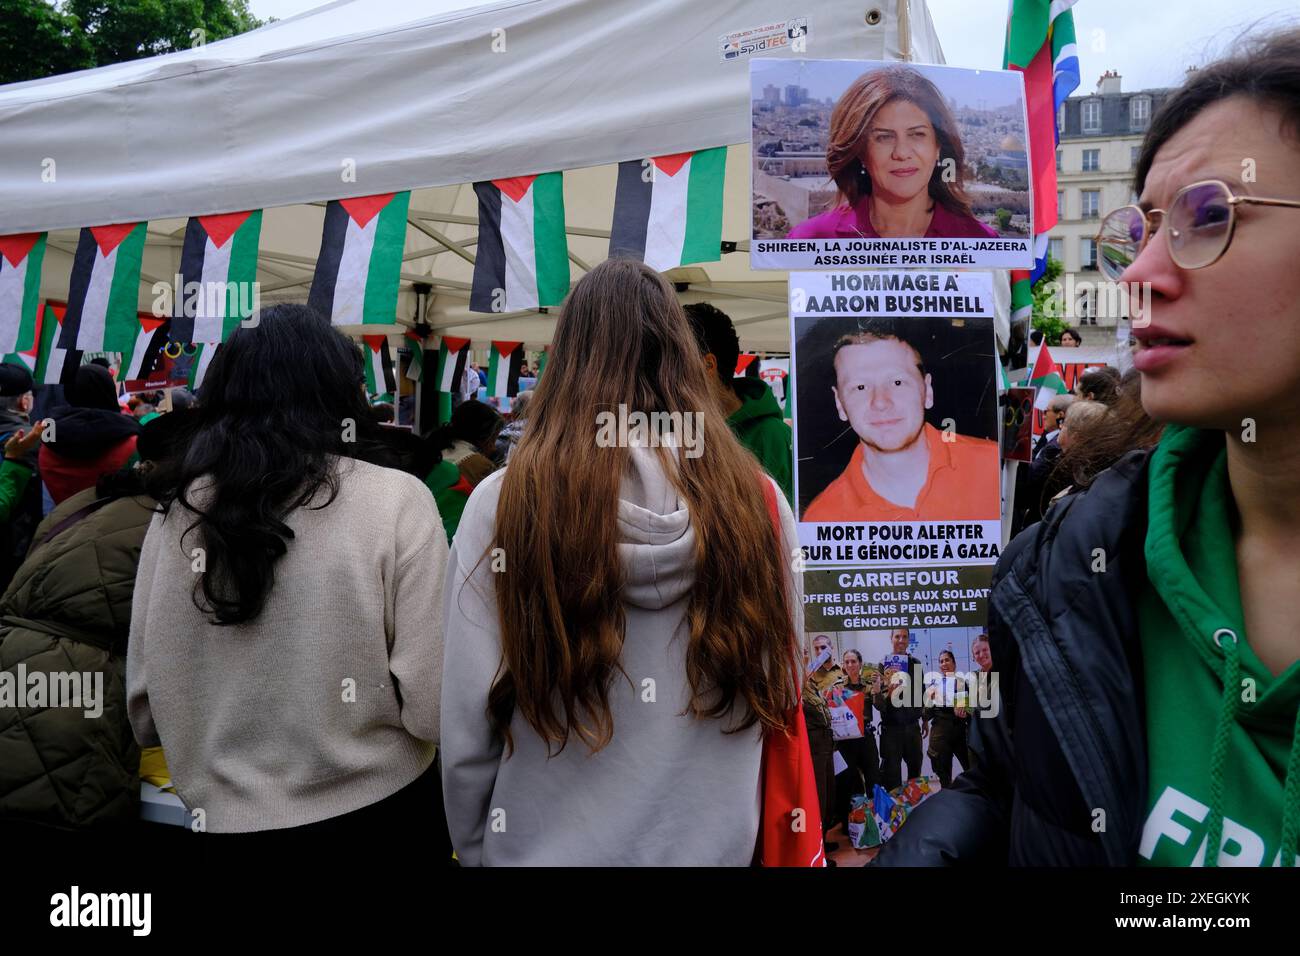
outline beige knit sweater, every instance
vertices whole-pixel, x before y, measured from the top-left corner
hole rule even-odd
[[[418,778],[433,763],[439,732],[439,694],[443,653],[441,592],[448,554],[445,532],[429,490],[414,476],[359,461],[341,458],[339,495],[326,508],[294,510],[286,521],[296,534],[274,569],[274,585],[259,617],[244,625],[216,627],[193,605],[195,549],[203,546],[197,530],[181,537],[195,516],[177,503],[168,517],[155,516],[144,543],[134,593],[127,668],[128,709],[135,736],[143,746],[162,745],[179,796],[191,811],[202,810],[203,825],[209,832],[241,832],[299,826],[343,814],[382,800]],[[200,507],[205,502],[201,487],[191,496]]]

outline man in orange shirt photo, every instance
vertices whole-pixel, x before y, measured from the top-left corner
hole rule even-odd
[[[801,519],[808,522],[923,521],[948,520],[997,520],[1000,515],[999,446],[992,440],[945,433],[925,421],[926,410],[934,406],[933,382],[918,350],[893,331],[857,331],[839,338],[832,353],[836,381],[832,388],[839,417],[850,425],[860,439],[845,470],[811,501]]]

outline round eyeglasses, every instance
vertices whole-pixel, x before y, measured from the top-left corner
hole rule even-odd
[[[1097,240],[1099,270],[1109,279],[1116,281],[1136,258],[1163,222],[1170,256],[1176,265],[1187,270],[1199,269],[1214,263],[1225,253],[1231,242],[1236,224],[1237,206],[1244,203],[1300,208],[1300,201],[1293,200],[1234,195],[1227,184],[1218,180],[1206,180],[1189,184],[1176,193],[1167,210],[1154,209],[1145,211],[1136,205],[1124,206],[1108,214],[1102,221]]]

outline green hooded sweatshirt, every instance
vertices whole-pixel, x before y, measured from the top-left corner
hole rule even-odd
[[[1275,678],[1251,650],[1245,630],[1231,524],[1232,504],[1223,433],[1169,425],[1151,459],[1149,477],[1149,525],[1144,546],[1149,582],[1139,602],[1139,629],[1143,657],[1149,770],[1148,806],[1138,863],[1159,866],[1243,865],[1250,866],[1296,865],[1300,818],[1300,660]]]
[[[769,386],[759,379],[746,377],[733,378],[733,386],[742,405],[728,418],[728,423],[738,439],[758,460],[764,469],[780,486],[788,501],[793,507],[792,484],[793,458],[792,431],[784,421],[782,411]]]

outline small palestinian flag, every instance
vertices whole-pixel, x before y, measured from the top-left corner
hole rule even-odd
[[[213,359],[222,346],[221,343],[198,343],[195,347],[187,378],[187,387],[192,391],[197,391],[201,386],[207,371]]]
[[[137,312],[141,266],[147,223],[139,222],[83,228],[75,255],[70,282],[69,300],[60,333],[59,347],[86,351],[132,352],[138,331]]]
[[[0,353],[5,353],[30,350],[34,345],[40,294],[41,269],[46,245],[46,232],[0,236]]]
[[[193,217],[188,220],[181,257],[180,272],[181,282],[176,294],[172,326],[172,340],[184,343],[224,341],[241,321],[251,316],[254,284],[256,280],[262,210]]]
[[[474,183],[479,200],[479,230],[470,304],[470,311],[500,313],[560,304],[569,291],[570,277],[565,229],[562,172],[540,174]]]
[[[322,239],[308,304],[327,317],[333,325],[371,324],[392,324],[395,320],[398,290],[405,239],[410,192],[401,192],[331,201],[327,204]]]
[[[726,146],[619,163],[609,255],[633,257],[660,271],[690,263],[720,260]]]
[[[409,350],[410,358],[406,374],[407,379],[413,381],[421,381],[424,373],[424,340],[413,330],[409,329],[404,332],[404,343]]]
[[[72,375],[81,363],[81,351],[64,349],[59,344],[67,306],[58,306],[46,303],[39,319],[37,333],[39,337],[35,352],[35,360],[32,374],[36,384],[57,384]]]
[[[443,336],[440,342],[437,372],[437,391],[450,393],[459,392],[468,360],[470,339],[466,338],[456,338]]]
[[[363,336],[367,393],[382,400],[391,401],[397,386],[394,374],[391,354],[386,334]]]
[[[513,397],[518,394],[520,371],[524,358],[524,351],[522,342],[492,341],[488,374],[487,393],[488,397]]]
[[[1042,343],[1028,380],[1027,385],[1038,389],[1035,401],[1035,409],[1046,409],[1055,395],[1064,394],[1069,391],[1048,349],[1046,338]]]
[[[152,370],[160,353],[169,340],[168,320],[164,318],[156,318],[146,313],[142,313],[138,315],[140,328],[133,351],[128,360],[121,363],[118,373],[118,381],[136,381],[146,378]]]
[[[757,354],[747,353],[743,353],[738,356],[736,368],[733,377],[744,377],[750,374],[749,368],[757,358]]]

